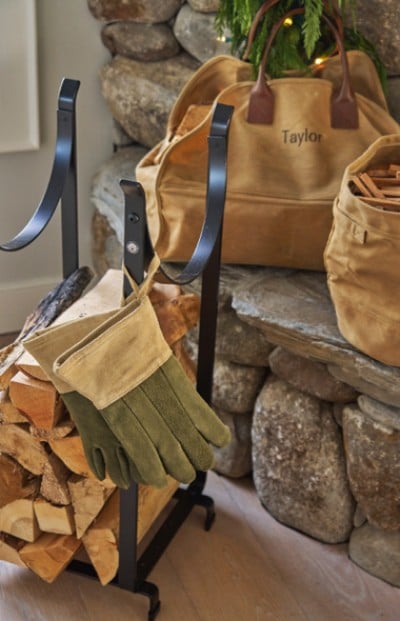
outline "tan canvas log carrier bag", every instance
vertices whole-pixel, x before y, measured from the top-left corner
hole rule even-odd
[[[340,332],[352,345],[373,358],[386,364],[400,366],[400,271],[399,267],[400,247],[400,161],[400,136],[396,134],[378,139],[363,154],[347,167],[338,196],[334,204],[334,216],[332,228],[325,252],[325,260],[329,288],[336,312]]]
[[[334,32],[340,54],[327,62],[319,77],[290,77],[265,81],[265,67],[272,42],[285,17],[303,12],[297,9],[288,13],[270,32],[257,82],[252,81],[250,64],[231,56],[217,56],[205,63],[185,86],[170,114],[166,137],[140,161],[135,176],[145,189],[151,238],[160,256],[168,261],[185,261],[191,254],[203,223],[207,169],[207,139],[215,102],[233,105],[234,111],[231,122],[227,168],[228,180],[223,236],[222,259],[225,263],[268,265],[323,270],[323,252],[332,223],[332,202],[338,192],[345,167],[380,136],[399,132],[399,126],[389,115],[379,79],[372,61],[362,52],[344,52],[343,40],[332,20],[326,16],[322,17]]]

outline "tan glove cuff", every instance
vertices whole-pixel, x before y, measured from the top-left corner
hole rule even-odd
[[[149,299],[145,297],[142,301],[135,300],[124,307],[108,321],[81,341],[59,356],[54,365],[53,370],[57,377],[94,403],[98,409],[102,409],[116,401],[136,387],[149,377],[173,354],[164,339],[155,313]]]
[[[37,361],[57,390],[61,395],[72,391],[71,387],[60,378],[53,371],[53,365],[55,360],[65,351],[70,348],[78,340],[82,340],[86,335],[94,330],[101,324],[117,312],[113,310],[102,314],[76,319],[61,325],[52,327],[36,332],[34,336],[24,341],[24,347]]]

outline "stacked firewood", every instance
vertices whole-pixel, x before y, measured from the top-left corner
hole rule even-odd
[[[102,481],[97,480],[90,470],[85,457],[81,439],[55,388],[34,358],[24,351],[20,339],[0,353],[0,559],[27,567],[48,582],[52,582],[77,554],[85,556],[93,565],[103,585],[114,579],[118,569],[119,492],[109,477]],[[199,307],[197,295],[183,295],[178,287],[155,284],[150,296],[166,339],[192,379],[194,375],[193,367],[182,346],[182,339],[187,330],[197,323]],[[142,539],[171,498],[178,486],[176,481],[169,479],[169,484],[161,489],[139,485],[138,542]],[[55,323],[83,316],[95,307],[97,313],[119,305],[122,288],[122,274],[114,279],[112,287],[105,284],[106,296],[98,296],[95,288],[72,305]],[[36,321],[41,327],[50,322]],[[30,332],[34,331],[30,320]]]
[[[380,208],[386,211],[400,211],[400,164],[390,164],[374,169],[370,169],[364,172],[352,175],[350,179],[354,193],[359,196],[367,203],[377,208]]]

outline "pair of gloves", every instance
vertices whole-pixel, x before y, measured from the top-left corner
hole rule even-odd
[[[49,377],[60,394],[80,434],[90,468],[101,481],[107,474],[120,488],[127,488],[132,481],[158,487],[166,485],[168,475],[183,483],[192,482],[198,470],[205,471],[213,466],[213,454],[210,443],[220,448],[229,442],[230,434],[228,429],[199,395],[165,341],[155,313],[147,294],[150,276],[140,288],[133,282],[134,291],[123,306],[116,310],[89,316],[38,332],[24,343],[25,348],[33,355]]]

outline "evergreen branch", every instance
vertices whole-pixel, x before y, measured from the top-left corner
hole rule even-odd
[[[308,58],[311,58],[313,52],[316,44],[321,35],[320,25],[324,4],[323,0],[304,0],[304,9],[305,7],[304,19],[302,29],[304,40],[304,47]]]
[[[313,54],[323,54],[332,44],[331,33],[320,23],[323,10],[329,13],[351,11],[353,27],[344,29],[346,49],[360,49],[369,55],[375,64],[383,85],[385,88],[386,76],[384,67],[375,49],[356,29],[356,0],[281,0],[267,12],[258,28],[249,58],[256,72],[260,64],[265,43],[272,26],[289,10],[303,6],[305,11],[304,16],[294,18],[294,24],[289,28],[283,27],[278,34],[271,49],[267,65],[267,72],[272,77],[280,77],[286,70],[299,69],[306,71],[309,61]],[[228,28],[231,35],[231,50],[233,54],[240,55],[244,49],[254,16],[263,3],[263,0],[220,0],[220,6],[216,16],[216,27],[218,34],[222,35]]]

